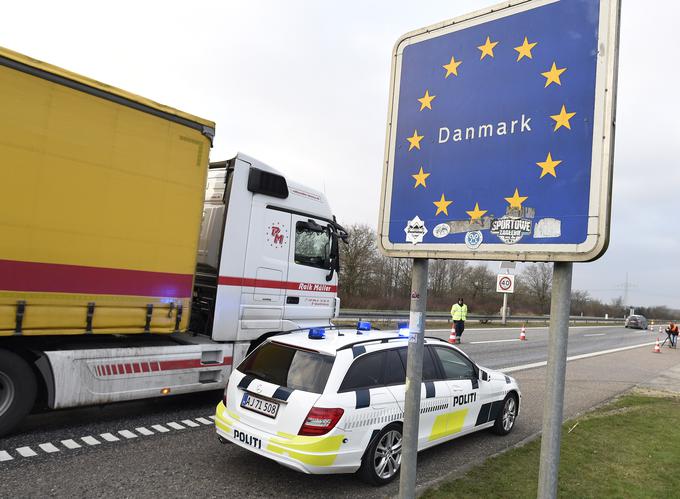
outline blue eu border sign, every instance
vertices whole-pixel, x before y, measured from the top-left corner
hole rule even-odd
[[[534,0],[508,3],[406,34],[396,44],[393,56],[390,101],[379,227],[380,245],[385,254],[396,257],[536,261],[587,261],[596,259],[606,251],[609,234],[619,7],[619,0]]]

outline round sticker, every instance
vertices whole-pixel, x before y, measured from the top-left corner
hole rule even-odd
[[[437,238],[441,238],[445,237],[450,234],[450,228],[449,224],[445,223],[441,223],[436,226],[433,230],[433,235]]]
[[[472,231],[466,233],[465,238],[465,243],[467,247],[474,250],[478,248],[482,244],[483,240],[483,235],[481,231]]]

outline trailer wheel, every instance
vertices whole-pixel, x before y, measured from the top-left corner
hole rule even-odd
[[[0,350],[0,436],[7,434],[30,412],[35,402],[37,390],[37,382],[33,371],[24,359],[10,351]]]

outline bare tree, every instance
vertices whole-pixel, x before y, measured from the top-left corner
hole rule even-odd
[[[545,263],[536,263],[530,265],[523,270],[521,274],[521,281],[527,288],[528,293],[538,302],[540,313],[547,313],[550,300],[552,281],[552,265]]]
[[[343,294],[347,296],[364,296],[369,293],[370,278],[375,269],[376,252],[375,243],[375,232],[367,225],[353,225],[348,228],[349,237],[348,244],[341,243],[341,271],[339,279]]]

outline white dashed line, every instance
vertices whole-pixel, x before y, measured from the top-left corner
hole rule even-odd
[[[52,453],[59,452],[59,449],[51,443],[47,443],[39,444],[39,446],[44,452],[48,453]]]
[[[521,341],[521,340],[517,338],[518,339],[510,339],[496,340],[476,341],[468,342],[471,344],[482,344],[493,343],[512,342]]]
[[[100,445],[101,443],[100,441],[95,438],[91,436],[86,436],[81,438],[82,441],[91,446]]]
[[[155,432],[145,427],[139,427],[135,428],[136,433],[129,430],[119,430],[116,433],[125,439],[133,439],[139,437],[139,435],[148,436],[152,436],[158,433],[167,433],[173,430],[186,430],[187,427],[196,428],[202,425],[214,425],[215,415],[204,417],[197,417],[193,419],[186,419],[181,421],[181,424],[174,421],[150,426]],[[80,443],[73,439],[60,440],[61,445],[68,450],[75,450],[83,447],[83,443],[89,446],[94,446],[101,445],[102,441],[110,443],[120,442],[121,438],[110,432],[99,434],[100,440],[90,435],[79,438]],[[57,453],[63,450],[50,442],[46,442],[38,445],[39,450],[46,454],[52,454]],[[15,448],[17,455],[25,458],[37,456],[39,453],[28,446]],[[7,451],[0,450],[0,462],[12,461],[16,458]]]
[[[76,449],[81,447],[81,445],[77,443],[73,440],[72,439],[68,439],[66,440],[62,440],[61,442],[66,448],[71,450]]]
[[[587,337],[604,336],[607,334],[605,333],[593,333],[591,334],[585,334],[582,336]]]
[[[16,449],[17,452],[23,457],[32,457],[37,455],[38,454],[29,447],[27,446],[25,447],[21,447]]]
[[[100,437],[104,440],[108,442],[115,442],[120,440],[120,439],[111,433],[105,433],[100,435]]]

